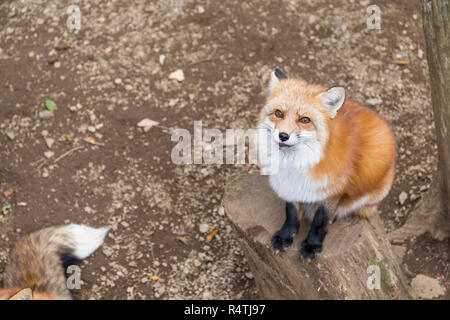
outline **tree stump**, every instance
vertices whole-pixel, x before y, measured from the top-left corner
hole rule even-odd
[[[379,218],[374,218],[369,221],[351,217],[341,219],[329,227],[323,250],[313,261],[304,260],[300,254],[300,242],[305,238],[310,225],[309,221],[301,220],[301,227],[292,247],[279,254],[274,253],[270,245],[271,237],[282,226],[285,216],[285,203],[272,190],[266,176],[256,175],[232,177],[225,189],[224,203],[226,212],[234,226],[262,298],[267,299],[410,299],[407,289],[406,281]],[[367,284],[369,277],[373,276],[373,270],[367,268],[372,265],[378,266],[380,273],[380,289],[370,289]]]

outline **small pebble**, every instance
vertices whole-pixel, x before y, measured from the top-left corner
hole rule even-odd
[[[45,120],[46,120],[50,119],[54,117],[54,113],[50,111],[46,110],[39,112],[39,118]]]
[[[159,62],[161,66],[164,65],[165,59],[166,58],[165,55],[160,55],[159,58]]]
[[[382,100],[378,98],[370,98],[372,99],[367,99],[366,102],[367,105],[372,106],[378,105],[382,103]]]
[[[14,140],[15,136],[14,132],[10,131],[7,131],[6,133],[7,137],[11,140]]]
[[[54,152],[50,151],[46,151],[45,153],[44,151],[44,156],[48,159],[52,158],[54,156]]]
[[[400,205],[403,205],[406,201],[408,198],[408,194],[404,191],[402,191],[399,196],[399,201]]]
[[[42,177],[44,178],[48,178],[49,177],[49,173],[47,168],[44,168],[43,170]]]
[[[209,225],[207,224],[200,224],[199,227],[200,232],[203,233],[207,233],[209,230]]]
[[[183,70],[179,69],[170,74],[169,77],[170,80],[175,80],[180,82],[185,80],[184,74]]]
[[[45,138],[45,141],[48,148],[51,149],[55,141],[53,138]]]
[[[245,275],[247,278],[251,280],[255,278],[254,277],[252,273],[250,272],[246,272]]]

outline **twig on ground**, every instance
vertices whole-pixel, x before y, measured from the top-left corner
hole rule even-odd
[[[31,166],[34,166],[42,162],[45,162],[45,158],[40,158],[40,159],[32,163],[31,162]]]
[[[33,166],[37,165],[36,166],[35,171],[39,171],[42,166],[46,164],[46,159],[44,158],[42,158],[33,163],[30,164]]]
[[[65,157],[72,153],[76,151],[84,148],[84,146],[80,146],[69,150],[60,156],[56,159],[54,161],[55,164]]]

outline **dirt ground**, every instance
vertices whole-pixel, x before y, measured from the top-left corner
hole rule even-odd
[[[221,204],[225,183],[231,175],[258,170],[254,165],[174,165],[170,156],[176,142],[171,141],[170,128],[185,128],[192,132],[194,120],[203,120],[203,128],[255,128],[257,115],[264,101],[264,94],[270,70],[279,66],[287,74],[325,85],[344,84],[349,97],[376,110],[392,124],[398,145],[397,175],[393,189],[379,210],[388,233],[403,224],[412,208],[428,190],[437,168],[437,155],[419,0],[372,1],[381,8],[381,30],[368,30],[365,25],[369,1],[281,0],[239,1],[154,0],[101,0],[95,1],[36,0],[20,1],[2,0],[0,5],[0,191],[14,188],[12,196],[0,196],[0,207],[10,204],[12,209],[0,216],[0,275],[4,269],[11,248],[16,240],[25,234],[49,225],[73,222],[97,226],[113,226],[102,248],[82,263],[82,288],[73,292],[76,299],[254,299],[259,297],[253,278]],[[426,234],[403,245],[405,252],[403,262],[410,278],[418,273],[434,278],[449,288],[449,243],[436,241]],[[74,3],[80,7],[82,16],[80,32],[76,33],[67,27],[67,8]],[[59,107],[50,119],[42,119],[46,99],[53,99]],[[145,117],[161,123],[146,132],[136,124]],[[178,69],[184,70],[185,80],[181,82],[169,80],[169,74]],[[82,140],[89,135],[105,146],[95,146]],[[215,227],[218,234],[209,243],[205,236]]]

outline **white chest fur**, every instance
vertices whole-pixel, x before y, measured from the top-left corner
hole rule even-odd
[[[308,169],[300,169],[294,166],[290,160],[281,158],[280,164],[278,172],[269,176],[269,181],[272,188],[277,193],[279,197],[287,201],[292,202],[312,203],[322,201],[327,198],[327,194],[322,190],[326,190],[327,181],[320,181],[311,179]]]
[[[326,190],[328,181],[319,181],[312,179],[309,173],[310,169],[320,162],[322,154],[322,147],[313,133],[305,132],[299,137],[297,137],[297,144],[292,149],[284,150],[280,149],[276,140],[279,132],[273,128],[273,124],[269,121],[265,121],[260,124],[258,132],[258,146],[259,158],[264,160],[265,165],[260,164],[261,168],[271,168],[267,171],[272,173],[269,177],[270,185],[280,198],[290,202],[295,202],[312,203],[325,200],[328,195],[322,190]]]

